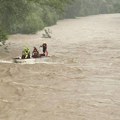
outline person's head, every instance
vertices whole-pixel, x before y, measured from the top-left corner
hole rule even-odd
[[[29,50],[29,48],[25,48],[27,49],[28,52]]]
[[[42,44],[45,46],[47,46],[47,44],[45,43]]]
[[[29,50],[29,48],[25,46],[24,49],[25,50]]]
[[[37,50],[36,46],[35,48],[34,46],[34,50]]]

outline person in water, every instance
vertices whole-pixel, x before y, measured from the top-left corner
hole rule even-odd
[[[39,47],[42,47],[42,52],[44,53],[40,54],[40,57],[44,56],[48,56],[47,45],[48,44],[44,43]]]
[[[36,47],[35,46],[32,52],[32,57],[34,58],[38,58],[39,57],[39,53]]]
[[[29,48],[24,48],[24,50],[22,52],[22,59],[29,59],[30,57],[30,52]]]

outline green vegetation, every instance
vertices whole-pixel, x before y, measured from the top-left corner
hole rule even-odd
[[[74,3],[70,5],[69,4],[66,8],[65,17],[68,18],[74,18],[78,16],[84,16],[91,15],[102,14],[113,13],[120,12],[120,0],[74,0]]]
[[[40,30],[47,26],[52,26],[50,25],[56,24],[57,20],[65,18],[74,18],[78,16],[84,16],[97,14],[112,13],[116,12],[120,12],[120,1],[118,0],[0,0],[0,42],[5,40],[7,38],[5,33],[10,34],[21,33],[26,34],[35,33]]]
[[[114,3],[114,12],[116,13],[120,13],[120,0],[115,0]]]
[[[59,16],[62,12],[64,8],[64,4],[65,5],[69,3],[67,2],[72,0],[60,0],[62,1],[54,0],[18,0],[20,1],[12,0],[0,0],[0,23],[1,29],[5,30],[8,34],[19,33],[33,33],[37,32],[37,31],[42,29],[46,26],[49,26],[55,24],[59,18]]]
[[[7,34],[6,36],[5,32],[3,32],[0,28],[0,41],[2,44],[3,45],[4,45],[6,40],[7,40]]]

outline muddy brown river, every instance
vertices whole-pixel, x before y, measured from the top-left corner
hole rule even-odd
[[[56,25],[49,27],[51,31],[52,38],[50,39],[41,37],[43,30],[34,35],[23,35],[19,34],[10,36],[5,48],[0,46],[0,120],[120,120],[120,14],[110,14],[108,15],[98,15],[94,16],[82,17],[75,19],[71,19],[63,20],[59,21]],[[41,51],[39,47],[45,41],[48,45],[48,49],[50,57],[39,62],[41,63],[23,64],[12,63],[12,58],[20,55],[23,48],[27,46],[32,50],[35,45]]]

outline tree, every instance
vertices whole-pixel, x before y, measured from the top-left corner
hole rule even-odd
[[[42,29],[47,25],[51,25],[55,24],[59,17],[63,11],[64,7],[64,5],[70,3],[71,0],[35,0],[18,0],[20,1],[12,0],[0,0],[0,24],[1,28],[9,34],[14,33],[34,33],[39,30]],[[39,10],[39,14],[38,12]]]

